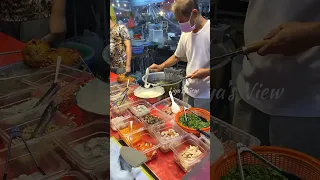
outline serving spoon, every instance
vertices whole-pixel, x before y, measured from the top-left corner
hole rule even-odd
[[[180,110],[180,106],[175,102],[171,91],[169,91],[169,95],[172,103],[171,110],[174,114],[178,113]]]
[[[150,88],[150,86],[151,84],[147,82],[149,74],[149,70],[150,71],[148,67],[146,70],[145,80],[144,84],[145,82],[144,87],[146,88]]]

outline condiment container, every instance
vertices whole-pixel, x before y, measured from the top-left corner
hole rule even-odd
[[[11,119],[18,120],[22,122],[26,120],[27,119],[40,117],[45,109],[46,107],[53,98],[44,103],[43,105],[35,108],[32,107],[45,93],[44,89],[32,87],[34,88],[30,88],[19,91],[17,91],[8,95],[0,97],[0,122],[10,123]]]
[[[144,129],[143,123],[137,118],[133,116],[126,118],[122,121],[114,125],[119,133],[120,138],[125,141],[126,144],[130,143],[127,140],[127,136],[129,136],[136,132],[140,131],[140,130]],[[132,131],[130,128],[130,121],[132,121]]]
[[[184,172],[188,172],[198,163],[210,152],[210,150],[209,146],[208,146],[193,134],[187,134],[187,135],[175,142],[171,143],[171,148],[174,153],[174,158],[177,164],[181,167]],[[190,145],[199,147],[199,149],[202,153],[202,154],[198,156],[198,157],[191,161],[186,160],[181,157],[181,153],[189,147]]]
[[[50,127],[50,124],[54,125],[60,128],[55,131],[44,133],[44,135],[40,137],[38,137],[31,139],[25,139],[28,143],[32,143],[39,142],[45,140],[49,140],[55,136],[55,135],[68,131],[74,127],[75,127],[75,123],[63,114],[61,112],[57,111],[52,120],[48,126],[47,129]],[[11,128],[16,127],[18,127],[22,132],[23,137],[24,135],[24,129],[33,126],[35,127],[40,120],[40,118],[33,118],[31,119],[25,119],[25,121],[20,122],[20,119],[16,120],[17,119],[12,119],[9,123],[9,124],[4,122],[0,122],[0,131],[3,135],[8,144],[10,138]],[[12,144],[16,145],[17,144],[23,144],[23,141],[19,138],[15,138],[17,139],[13,139]],[[32,133],[27,133],[30,134]]]
[[[169,116],[164,113],[163,113],[157,109],[153,108],[151,108],[150,113],[149,113],[146,115],[138,118],[145,124],[143,125],[147,128],[151,128],[153,126],[159,125],[171,120],[172,120],[170,116]],[[150,124],[147,119],[148,116],[153,116],[158,118],[159,120],[158,122]]]
[[[171,151],[170,147],[170,143],[174,142],[181,138],[185,136],[186,134],[177,124],[171,121],[167,121],[167,122],[153,127],[152,130],[152,131],[155,135],[160,143],[161,143],[160,150],[164,153]],[[175,132],[179,134],[179,136],[170,138],[169,139],[163,138],[161,134],[162,132],[170,130],[171,129],[175,131]]]
[[[108,156],[102,156],[86,158],[81,157],[77,152],[73,149],[76,145],[85,143],[92,139],[100,137],[104,137],[108,138],[110,136],[109,134],[109,130],[106,128],[109,126],[107,122],[101,121],[95,121],[90,123],[83,126],[77,128],[71,131],[67,132],[57,135],[55,139],[57,143],[66,154],[69,159],[79,167],[82,171],[86,173],[90,173],[95,167],[96,165],[106,161],[110,159],[109,158]]]
[[[148,158],[148,161],[155,159],[157,156],[159,146],[160,148],[160,143],[157,139],[154,134],[144,129],[145,130],[143,130],[136,132],[129,136],[126,136],[126,141],[124,142],[128,142],[128,145],[133,148],[140,151],[141,152]],[[144,150],[138,149],[139,145],[143,146],[146,143],[151,143],[153,146],[150,148]]]
[[[46,174],[44,177],[39,179],[40,180],[48,179],[52,177],[61,175],[66,173],[70,170],[70,166],[63,160],[53,151],[46,149],[40,144],[29,145],[31,152],[39,166]],[[10,180],[18,177],[24,174],[28,176],[34,173],[38,172],[41,174],[38,170],[36,165],[33,161],[31,156],[28,152],[26,146],[16,146],[11,148],[11,154],[9,162],[7,179]],[[0,151],[0,174],[3,175],[4,173],[7,153],[7,149],[5,149]]]
[[[152,109],[152,105],[146,101],[142,100],[137,100],[139,101],[136,101],[130,104],[129,107],[131,108],[129,108],[132,114],[133,114],[137,117],[140,117],[145,115],[149,113],[150,113],[151,109]],[[140,112],[135,109],[139,106],[145,106],[147,110],[148,111],[142,112]]]

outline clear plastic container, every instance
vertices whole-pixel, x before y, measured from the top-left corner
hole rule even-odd
[[[171,143],[171,148],[174,153],[174,157],[177,164],[181,167],[184,172],[188,172],[198,163],[210,152],[210,150],[209,146],[208,146],[193,134],[187,134],[187,135],[175,142]],[[196,146],[200,148],[198,149],[202,152],[198,157],[191,161],[183,159],[181,156],[181,153],[186,150],[189,146]]]
[[[68,173],[58,176],[47,179],[49,180],[89,180],[89,179],[79,172],[77,171],[69,171]]]
[[[110,126],[113,131],[117,131],[120,127],[121,126],[126,126],[127,128],[127,125],[124,120],[133,116],[132,115],[127,109],[122,115],[117,115],[113,113],[111,113]]]
[[[88,173],[92,171],[95,167],[96,165],[108,160],[109,160],[109,153],[108,153],[104,156],[89,157],[87,158],[80,155],[74,150],[75,146],[85,143],[95,138],[109,138],[110,134],[109,133],[108,126],[109,126],[107,122],[101,121],[96,121],[77,128],[71,131],[60,134],[56,137],[56,141],[57,143],[66,154],[69,159],[73,162],[84,172]]]
[[[135,102],[130,104],[130,110],[135,116],[140,117],[145,116],[143,115],[149,114],[152,108],[152,105],[146,101],[142,100],[137,100],[139,101],[135,101]],[[144,106],[146,109],[146,111],[142,112],[137,111],[137,109],[135,109],[139,106]]]
[[[172,103],[170,97],[165,99],[164,99],[160,101],[159,102],[154,104],[153,107],[154,107],[167,114],[173,117],[176,115],[171,111],[171,107]],[[188,104],[174,97],[174,101],[182,108],[179,109],[183,109],[183,107],[190,108],[191,108],[191,105]]]
[[[1,88],[0,89],[0,97],[6,96],[10,94],[14,93],[18,91],[32,87],[32,86],[28,84],[23,82],[22,79],[26,77],[27,76],[15,76],[17,77],[0,78],[0,87],[3,87]]]
[[[160,147],[160,143],[154,135],[154,134],[149,132],[146,130],[143,130],[136,132],[129,136],[126,136],[126,141],[124,142],[128,142],[128,145],[133,148],[143,153],[148,159],[148,161],[152,160],[156,158],[157,158],[158,148]],[[144,145],[146,145],[146,143],[152,144],[152,147],[148,148]]]
[[[70,170],[70,166],[59,157],[55,152],[44,149],[41,144],[35,144],[29,146],[30,149],[35,159],[38,164],[46,174],[44,177],[38,178],[35,180],[42,180],[57,176],[64,174]],[[18,177],[24,174],[28,176],[35,173],[39,172],[36,165],[33,161],[31,156],[28,152],[26,146],[20,146],[16,147],[11,147],[11,154],[9,162],[7,179],[10,180]],[[0,151],[0,174],[3,175],[4,173],[7,153],[7,149],[3,149],[5,150]]]
[[[41,69],[27,77],[23,79],[23,81],[29,84],[38,85],[43,85],[48,83],[49,82],[45,80],[54,80],[54,77],[56,69],[56,65],[52,65],[45,68]],[[89,79],[93,77],[91,74],[85,71],[81,71],[81,70],[70,67],[69,66],[61,65],[59,70],[59,74],[58,79],[65,80],[67,81],[73,79]],[[53,78],[52,76],[53,74]]]
[[[11,119],[18,120],[20,119],[21,123],[27,119],[40,117],[42,114],[47,104],[48,105],[50,101],[50,99],[41,106],[34,108],[33,107],[44,94],[45,93],[42,89],[36,88],[27,88],[29,89],[22,90],[0,98],[0,122],[10,123]]]
[[[93,178],[91,179],[98,180],[109,180],[110,176],[110,169],[108,169],[109,164],[106,164],[104,163],[99,165],[93,170],[93,172],[89,175]]]
[[[167,122],[159,125],[152,128],[152,131],[155,135],[160,143],[161,143],[160,150],[164,153],[171,151],[170,147],[170,143],[173,142],[186,135],[186,133],[175,123],[171,121],[169,121]],[[176,137],[174,137],[167,139],[161,136],[161,133],[169,130],[172,129],[177,133],[180,135]]]
[[[233,126],[223,121],[212,116],[211,117],[211,130],[214,134],[221,142],[223,144],[225,153],[234,150],[235,148],[236,143],[241,143],[247,146],[260,146],[260,140],[257,138]]]
[[[144,125],[146,128],[150,128],[150,127],[162,124],[168,121],[172,120],[172,118],[164,113],[163,113],[157,109],[153,108],[152,108],[148,114],[139,118],[144,124]],[[154,123],[152,121],[148,121],[147,119],[150,115],[151,116],[155,117],[159,119],[160,120]]]
[[[63,114],[61,112],[57,111],[55,115],[50,124],[55,126],[59,128],[46,133],[43,136],[31,139],[29,139],[32,132],[35,127],[40,120],[40,118],[33,118],[26,121],[22,123],[20,122],[10,121],[9,124],[5,124],[2,122],[0,122],[1,123],[1,127],[0,131],[3,135],[6,141],[9,142],[11,130],[12,127],[17,127],[22,131],[22,135],[26,141],[30,143],[33,142],[38,142],[52,138],[54,135],[59,134],[65,131],[67,131],[75,127],[75,123]],[[12,144],[23,144],[22,140],[18,138],[19,139],[13,139]],[[50,125],[46,128],[48,129]]]
[[[75,106],[74,96],[75,92],[79,89],[80,86],[93,77],[90,73],[76,69],[66,66],[61,65],[58,78],[60,85],[60,89],[57,95],[56,99],[59,103],[59,110],[63,112],[74,106]],[[52,85],[54,81],[55,77],[55,66],[50,66],[40,70],[32,74],[23,80],[25,82],[31,85],[43,88],[46,92]]]
[[[129,143],[126,137],[130,135],[143,129],[144,129],[143,124],[139,119],[133,116],[131,116],[116,124],[115,125],[116,128],[119,133],[120,138],[126,142],[128,145]],[[132,121],[132,132],[130,129],[130,121]]]

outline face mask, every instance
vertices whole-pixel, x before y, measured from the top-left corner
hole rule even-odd
[[[194,30],[195,28],[195,23],[194,26],[191,26],[190,19],[191,21],[192,12],[189,19],[190,20],[184,23],[179,23],[180,28],[182,32],[190,32]]]

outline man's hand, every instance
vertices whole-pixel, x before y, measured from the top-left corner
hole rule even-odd
[[[155,72],[159,72],[163,70],[164,69],[162,65],[152,64],[149,68],[150,71]]]
[[[264,39],[269,39],[270,41],[258,51],[258,54],[264,56],[270,54],[280,54],[284,55],[289,56],[301,53],[315,46],[319,45],[320,29],[320,23],[306,23],[295,22],[291,23],[283,24],[277,28],[271,31]]]
[[[195,71],[191,74],[187,76],[186,77],[186,78],[197,79],[203,79],[209,76],[210,76],[210,69],[208,68],[201,68]]]

